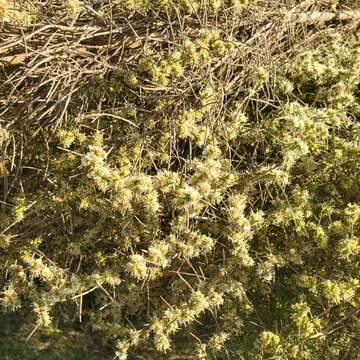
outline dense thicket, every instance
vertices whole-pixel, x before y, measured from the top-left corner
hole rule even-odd
[[[360,44],[354,33],[359,15],[351,2],[305,1],[116,1],[90,3],[71,0],[66,5],[54,2],[9,2],[0,0],[0,18],[2,22],[0,109],[1,184],[0,251],[1,304],[5,313],[0,328],[0,357],[5,359],[76,358],[76,353],[106,359],[185,359],[359,359],[360,345],[359,221],[360,217]]]

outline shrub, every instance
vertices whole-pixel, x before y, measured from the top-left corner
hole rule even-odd
[[[69,2],[65,10],[36,9],[34,23],[51,11],[82,26],[83,48],[52,66],[60,72],[52,74],[46,83],[34,65],[26,78],[18,78],[4,107],[5,120],[1,121],[0,142],[3,149],[3,194],[1,222],[2,307],[6,311],[32,310],[24,325],[34,327],[29,336],[59,328],[70,338],[73,331],[96,334],[106,352],[109,344],[118,359],[182,355],[197,359],[233,357],[248,359],[326,359],[332,357],[357,359],[360,326],[359,241],[360,195],[359,183],[360,47],[356,37],[327,36],[327,41],[316,49],[301,52],[282,66],[274,54],[274,67],[259,61],[240,64],[236,60],[252,57],[226,24],[267,5],[220,1],[139,1],[90,10],[95,24],[114,20],[114,30],[127,19],[148,19],[147,25],[159,39],[144,36],[144,23],[132,21],[136,37],[127,43],[124,29],[118,29],[122,37],[115,50],[96,33],[100,41],[91,42],[92,34],[84,34],[89,14],[78,0]],[[97,48],[109,52],[107,68],[87,77],[86,70],[97,65]],[[77,30],[71,25],[55,25],[71,40]],[[25,109],[20,91],[35,88]],[[84,67],[75,80],[69,72],[75,64]],[[182,18],[197,23],[188,30],[180,26]],[[11,21],[5,6],[0,14],[6,22]],[[15,74],[14,70],[4,69],[3,74]],[[18,118],[10,119],[21,108]],[[201,26],[208,15],[208,25]],[[247,30],[243,23],[237,30]],[[155,33],[157,25],[164,32]]]

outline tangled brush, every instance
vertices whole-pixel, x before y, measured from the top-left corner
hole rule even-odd
[[[356,35],[359,13],[354,3],[319,1],[196,1],[180,0],[85,2],[72,0],[66,2],[0,2],[1,33],[0,138],[1,215],[0,224],[1,303],[4,311],[20,315],[22,324],[10,337],[27,339],[34,352],[41,350],[42,334],[49,337],[62,356],[75,344],[70,340],[76,335],[97,358],[163,359],[315,359],[330,358],[358,359],[360,323],[359,244],[360,194],[359,184],[360,48]],[[11,359],[12,348],[6,347],[5,354]]]

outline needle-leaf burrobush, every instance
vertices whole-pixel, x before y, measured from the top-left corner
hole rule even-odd
[[[265,51],[254,61],[251,46],[257,35],[246,44],[246,16],[275,5],[252,1],[160,1],[116,1],[111,7],[72,1],[47,10],[35,3],[23,8],[0,0],[0,18],[6,26],[30,26],[20,22],[20,14],[36,28],[51,13],[59,22],[44,48],[55,51],[49,44],[63,31],[74,54],[62,47],[59,57],[39,60],[32,39],[38,35],[28,35],[30,65],[4,65],[1,76],[13,85],[11,93],[1,105],[0,126],[1,215],[0,220],[1,310],[24,315],[17,335],[39,344],[39,334],[52,334],[51,341],[74,346],[70,338],[88,333],[88,347],[95,338],[104,358],[131,359],[290,359],[359,359],[360,314],[360,232],[360,44],[356,36],[325,34],[320,45],[286,55],[287,45],[282,44],[287,62],[271,53],[273,63],[265,61]],[[83,25],[83,37],[74,46],[74,33]],[[146,20],[147,33],[140,34],[138,19]],[[21,92],[31,87],[25,108]],[[288,16],[304,9],[294,5]],[[325,12],[328,5],[337,10],[335,3],[320,5]],[[7,348],[4,359],[15,359]],[[276,15],[272,21],[290,21]],[[107,23],[112,29],[98,33]],[[52,78],[45,66],[53,66]],[[79,76],[74,80],[71,65]],[[4,86],[0,90],[3,100],[6,93]]]

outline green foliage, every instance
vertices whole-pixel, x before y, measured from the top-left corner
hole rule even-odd
[[[358,40],[333,37],[316,50],[303,52],[273,72],[261,65],[251,70],[246,90],[229,86],[226,64],[233,63],[242,50],[235,36],[220,29],[201,28],[189,33],[180,41],[162,46],[147,44],[123,68],[110,71],[102,80],[95,78],[81,87],[71,100],[82,108],[70,110],[66,121],[38,130],[34,124],[22,129],[18,124],[0,122],[1,146],[21,144],[12,157],[4,155],[3,191],[6,195],[0,220],[1,305],[4,311],[22,315],[23,324],[9,335],[10,342],[0,341],[1,352],[10,360],[25,357],[17,336],[28,337],[38,350],[50,342],[56,343],[60,350],[47,358],[71,358],[72,349],[81,353],[95,351],[84,334],[95,340],[102,357],[139,358],[145,354],[151,359],[179,355],[202,359],[242,358],[247,359],[359,359],[360,314],[359,244],[360,194],[360,127],[360,46]],[[185,1],[173,2],[126,1],[122,12],[158,12],[173,16],[206,13],[211,17],[230,8],[234,17],[246,1]],[[71,16],[81,16],[81,2],[70,0],[67,6]],[[244,70],[234,65],[234,73]]]

